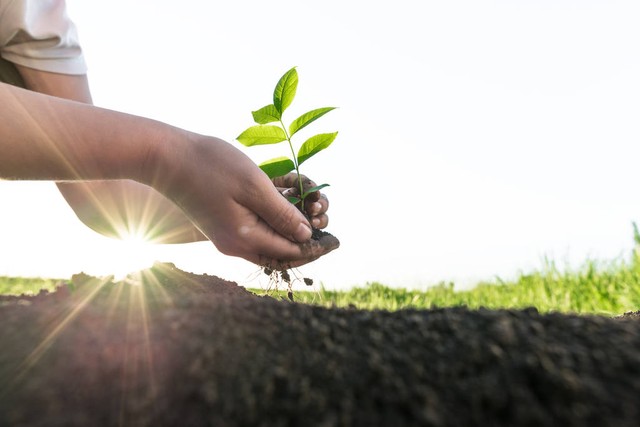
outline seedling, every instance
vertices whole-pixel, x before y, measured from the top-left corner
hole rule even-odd
[[[236,138],[242,144],[247,147],[259,145],[275,144],[287,141],[292,157],[282,156],[271,159],[262,163],[258,166],[272,179],[289,173],[295,170],[297,178],[299,197],[288,197],[290,202],[298,206],[304,214],[304,202],[309,195],[329,185],[323,184],[305,190],[300,172],[300,165],[314,155],[330,146],[339,132],[318,134],[307,139],[300,147],[296,154],[293,143],[291,138],[298,132],[336,107],[326,107],[315,109],[303,114],[291,122],[289,126],[285,126],[283,119],[283,113],[291,104],[296,94],[298,83],[298,76],[295,66],[285,73],[278,82],[273,92],[273,103],[251,112],[256,125],[249,127]]]

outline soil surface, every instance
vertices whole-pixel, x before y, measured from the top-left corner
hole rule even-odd
[[[634,312],[617,318],[539,313],[535,310],[495,310],[454,308],[389,312],[317,307],[253,295],[237,285],[214,277],[183,272],[168,264],[159,264],[122,283],[78,274],[54,293],[28,297],[0,297],[0,426],[88,426],[111,425],[156,426],[400,426],[422,425],[445,426],[477,425],[482,426],[637,426],[640,419],[640,316]]]

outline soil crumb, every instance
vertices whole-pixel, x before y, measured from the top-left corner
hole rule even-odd
[[[638,315],[613,318],[552,313],[540,314],[536,309],[500,310],[453,308],[389,312],[317,307],[254,295],[234,283],[211,276],[186,273],[170,264],[157,264],[120,282],[79,274],[50,294],[4,298],[0,302],[0,425],[49,426],[437,426],[603,425],[636,426],[640,417],[640,338]]]

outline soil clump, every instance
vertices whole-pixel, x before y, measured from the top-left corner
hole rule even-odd
[[[496,426],[547,425],[577,426],[594,425],[636,426],[640,417],[640,334],[637,314],[613,318],[553,313],[543,315],[533,308],[520,310],[471,310],[464,307],[390,312],[318,307],[254,295],[233,283],[212,276],[189,274],[169,264],[158,264],[123,281],[79,275],[50,294],[0,298],[0,425],[47,426],[127,425],[140,426],[434,426],[486,425]]]

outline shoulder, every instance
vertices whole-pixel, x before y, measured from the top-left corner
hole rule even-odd
[[[62,0],[0,0],[0,55],[7,60],[24,66],[46,71],[69,74],[86,74],[86,68],[75,24],[70,19],[67,13],[66,1]]]

